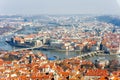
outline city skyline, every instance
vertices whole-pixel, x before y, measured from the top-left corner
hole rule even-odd
[[[36,1],[23,0],[17,1],[19,0],[14,0],[10,1],[6,0],[0,0],[0,14],[22,14],[26,15],[43,14],[108,14],[119,15],[120,13],[120,5],[119,0],[99,0],[101,1],[93,0],[73,0],[75,1],[71,0],[72,1],[64,0],[50,0],[52,1],[46,0],[34,0]]]

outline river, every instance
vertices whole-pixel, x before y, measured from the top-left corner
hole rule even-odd
[[[71,58],[77,56],[81,55],[81,53],[80,52],[76,52],[72,51],[74,52],[63,51],[59,51],[45,50],[47,51],[43,50],[33,50],[36,52],[40,52],[38,51],[42,52],[42,53],[47,55],[47,57],[52,57],[56,56],[60,58],[59,59]],[[27,34],[31,32],[27,30],[29,29],[28,28],[24,28],[23,30],[14,34],[12,34],[5,36],[0,36],[0,50],[5,50],[10,51],[14,49],[12,46],[5,42],[6,38],[7,40],[11,40],[9,39],[14,36],[16,34],[20,33],[21,34],[23,32],[29,32],[25,34]],[[115,55],[102,55],[100,56],[96,56],[88,58],[88,60],[90,60],[94,62],[94,61],[100,57],[104,57],[104,58],[109,60],[116,59],[119,61],[120,61],[120,57],[119,57]],[[33,30],[32,32],[34,32]]]

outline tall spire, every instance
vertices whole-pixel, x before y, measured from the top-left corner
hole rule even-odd
[[[119,47],[117,53],[118,54],[120,54],[120,45],[119,43]]]

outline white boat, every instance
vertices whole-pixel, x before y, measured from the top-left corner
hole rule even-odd
[[[120,57],[120,54],[118,54],[117,57]]]
[[[97,61],[106,60],[106,58],[104,57],[98,57],[98,59],[96,59]]]

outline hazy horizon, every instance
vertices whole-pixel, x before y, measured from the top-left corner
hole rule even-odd
[[[94,14],[101,15],[99,14],[105,15],[103,14],[114,15],[119,15],[120,13],[120,3],[118,1],[120,0],[99,0],[101,1],[95,0],[68,0],[70,1],[66,0],[50,0],[52,1],[46,0],[36,0],[32,1],[28,0],[14,0],[10,1],[6,0],[0,0],[0,14],[11,15],[17,15],[15,14],[24,15],[37,15],[42,14],[55,15],[70,14],[68,15],[75,14]]]

